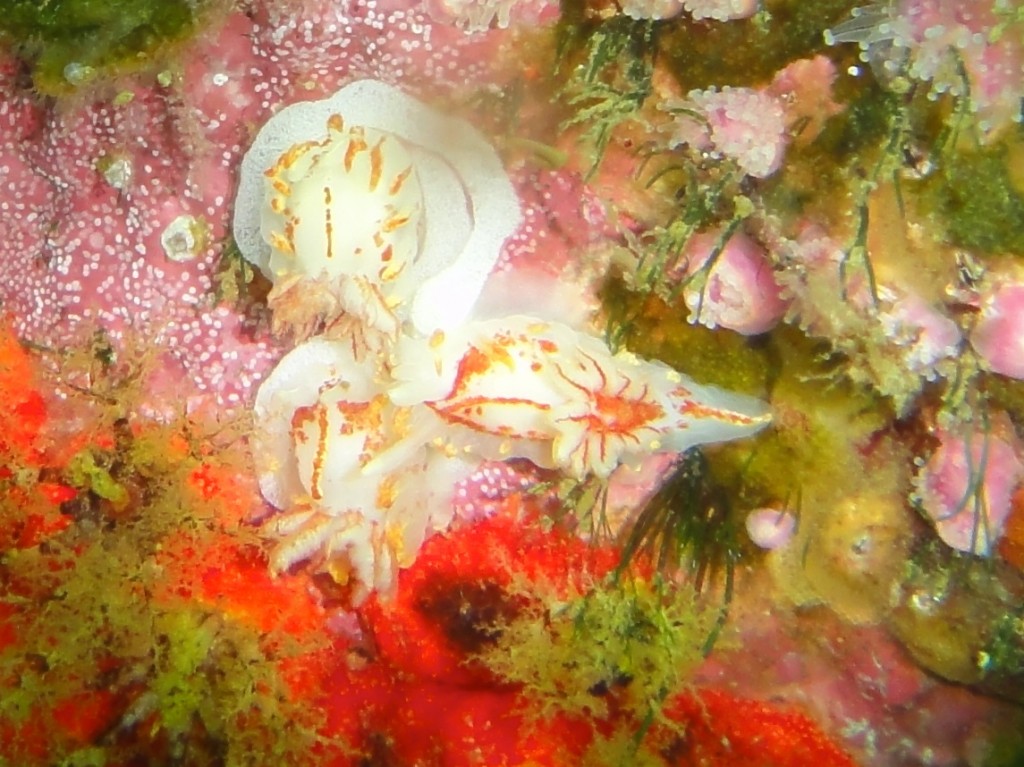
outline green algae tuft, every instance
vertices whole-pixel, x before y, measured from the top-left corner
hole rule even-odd
[[[163,424],[132,420],[131,380],[120,384],[109,375],[92,378],[93,387],[71,395],[80,415],[75,434],[60,438],[71,443],[70,456],[62,460],[58,444],[41,449],[46,465],[23,465],[0,489],[0,529],[23,532],[3,538],[0,560],[0,676],[6,693],[0,698],[0,731],[22,733],[4,752],[20,764],[120,764],[138,761],[216,763],[227,754],[271,754],[283,765],[306,764],[311,745],[318,741],[316,715],[294,698],[282,674],[282,663],[320,646],[320,637],[300,638],[248,618],[244,607],[210,598],[205,580],[245,565],[248,557],[262,567],[259,539],[239,519],[227,488],[248,470],[249,459],[228,423],[212,435],[186,420]]]
[[[656,714],[667,696],[682,689],[693,670],[704,657],[703,647],[717,620],[717,611],[703,606],[691,591],[656,581],[653,585],[638,577],[601,583],[590,591],[525,610],[511,620],[499,625],[498,641],[478,657],[500,679],[522,687],[524,696],[547,718],[557,713],[586,714],[600,718],[608,716],[612,705],[632,711],[641,722]]]

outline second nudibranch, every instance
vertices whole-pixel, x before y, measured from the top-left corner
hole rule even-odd
[[[772,420],[766,404],[754,398],[699,384],[663,363],[642,359],[626,351],[614,352],[601,340],[562,324],[519,315],[492,320],[471,322],[449,333],[436,333],[428,338],[401,338],[395,350],[389,398],[397,405],[426,404],[447,427],[439,437],[454,454],[471,454],[488,459],[524,457],[545,468],[555,468],[578,478],[591,474],[605,478],[620,464],[638,462],[650,454],[681,452],[697,445],[733,440],[755,434]]]

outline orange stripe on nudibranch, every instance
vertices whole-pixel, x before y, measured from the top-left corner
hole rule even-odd
[[[332,198],[331,191],[329,186],[324,186],[325,226],[325,233],[327,245],[326,258],[333,259],[333,238],[332,207],[331,209]]]
[[[315,147],[321,146],[320,142],[312,141],[307,141],[296,144],[292,146],[282,154],[277,163],[271,170],[273,172],[287,170],[309,151]],[[270,171],[267,175],[271,175]]]
[[[380,269],[378,273],[379,278],[384,282],[389,282],[397,278],[404,270],[406,266],[406,262],[401,262],[396,264],[387,264]],[[393,307],[393,305],[389,300],[388,304]]]
[[[313,500],[321,500],[323,496],[320,486],[325,458],[328,434],[327,410],[323,405],[319,404],[315,407],[318,433],[316,453],[313,460],[313,467],[310,492]]]
[[[292,244],[288,239],[278,232],[270,232],[268,236],[268,241],[272,248],[285,254],[294,255],[294,248]]]
[[[307,436],[303,430],[307,423],[313,421],[313,407],[307,406],[303,406],[296,409],[292,415],[291,424],[291,435],[296,444],[305,444],[307,440]]]
[[[368,149],[368,145],[365,140],[363,130],[355,126],[350,132],[348,146],[347,146],[343,161],[346,172],[351,172],[354,160],[358,153]]]
[[[459,361],[452,390],[448,397],[454,396],[468,385],[469,381],[475,376],[483,375],[491,369],[492,358],[475,347],[470,347]]]
[[[286,251],[294,254],[295,229],[302,223],[298,217],[291,217],[286,220],[284,228],[284,235],[288,243],[288,251]]]
[[[705,406],[688,399],[676,407],[677,412],[684,417],[696,419],[709,419],[737,425],[754,425],[760,423],[767,423],[770,419],[768,415],[756,416],[748,416],[738,412]]]
[[[502,425],[493,430],[481,424],[480,420],[487,408],[494,407],[518,407],[533,411],[550,412],[550,405],[520,398],[504,397],[471,397],[460,401],[456,406],[445,406],[442,402],[426,403],[439,417],[448,422],[460,425],[482,433],[495,433],[505,436],[516,436],[529,439],[546,439],[550,436],[532,430],[516,431],[510,426]]]
[[[390,217],[382,222],[381,229],[384,233],[390,233],[407,224],[411,217],[410,214],[399,215],[398,214]]]
[[[393,196],[397,195],[412,172],[414,168],[410,165],[396,176],[392,182],[388,190],[388,195]]]
[[[370,171],[368,188],[371,193],[375,192],[380,182],[383,169],[383,153],[382,144],[385,139],[381,138],[370,150]]]

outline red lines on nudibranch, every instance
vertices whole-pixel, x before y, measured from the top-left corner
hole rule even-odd
[[[489,460],[524,456],[544,467],[559,469],[579,478],[591,474],[606,477],[623,462],[635,462],[653,453],[682,451],[697,444],[728,440],[754,433],[769,421],[765,406],[754,399],[695,384],[664,364],[642,360],[627,352],[613,353],[601,340],[559,324],[522,316],[471,323],[460,333],[402,342],[397,356],[398,396],[408,404],[411,391],[424,387],[442,392],[439,397],[422,400],[447,423],[491,438],[450,436],[457,450],[461,440]],[[415,366],[404,361],[405,357],[423,360]],[[688,397],[682,404],[676,401],[681,391]]]
[[[771,417],[766,414],[751,415],[718,407],[710,407],[690,399],[684,399],[676,405],[675,411],[685,420],[690,419],[701,419],[716,420],[738,426],[759,426],[769,422]]]

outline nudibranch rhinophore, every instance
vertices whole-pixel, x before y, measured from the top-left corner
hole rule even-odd
[[[396,347],[392,372],[396,382],[388,394],[393,402],[406,406],[427,405],[446,426],[439,439],[459,454],[470,453],[493,461],[522,456],[545,468],[555,468],[581,479],[589,474],[605,478],[622,463],[635,463],[651,454],[684,451],[696,445],[730,440],[755,434],[771,420],[766,405],[756,399],[699,384],[663,363],[644,360],[624,350],[614,354],[603,341],[562,324],[520,315],[470,323],[447,333],[439,331],[428,338],[402,337]]]
[[[517,196],[493,147],[467,122],[437,112],[397,88],[378,81],[364,80],[348,85],[326,100],[300,103],[282,109],[263,126],[243,160],[234,214],[234,235],[242,254],[274,283],[272,303],[276,321],[301,338],[345,318],[345,332],[379,330],[391,334],[407,319],[419,334],[455,327],[466,318],[504,243],[521,221]]]

